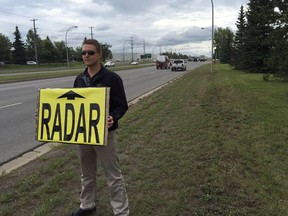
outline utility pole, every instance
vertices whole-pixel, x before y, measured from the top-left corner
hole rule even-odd
[[[91,39],[93,39],[93,31],[91,30],[95,27],[89,27],[91,32]]]
[[[145,40],[143,40],[143,46],[144,56],[146,54],[145,47]]]
[[[131,37],[131,43],[132,57],[132,63],[134,61],[133,52],[133,37]]]
[[[35,21],[36,23],[37,19],[31,19],[33,20],[29,20],[33,22],[34,36],[34,42],[35,56],[36,63],[38,66],[38,60],[37,45],[37,35]]]

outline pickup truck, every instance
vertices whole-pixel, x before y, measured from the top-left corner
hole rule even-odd
[[[187,65],[185,61],[186,60],[180,59],[176,59],[178,60],[174,60],[171,66],[171,71],[181,70],[184,71],[186,70]]]

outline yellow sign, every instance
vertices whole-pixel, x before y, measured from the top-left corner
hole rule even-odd
[[[75,88],[67,89],[69,88],[51,89],[40,89],[39,92],[37,130],[37,135],[36,139],[39,141],[68,143],[75,144],[106,145],[108,132],[107,120],[109,113],[109,96],[110,88],[99,87],[101,88]]]

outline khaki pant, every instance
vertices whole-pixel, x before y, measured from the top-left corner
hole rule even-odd
[[[81,203],[80,208],[85,209],[89,209],[95,207],[96,193],[96,182],[97,162],[97,158],[99,159],[104,169],[107,179],[108,189],[109,187],[110,202],[113,209],[114,215],[118,215],[125,216],[129,215],[128,200],[126,190],[124,185],[124,181],[119,165],[119,161],[117,156],[116,147],[116,141],[115,134],[113,131],[109,133],[108,138],[108,142],[107,146],[101,146],[79,145],[78,149],[80,161],[81,175],[81,185],[82,189],[81,193],[80,198]]]

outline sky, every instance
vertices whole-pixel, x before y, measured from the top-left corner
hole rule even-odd
[[[106,43],[112,45],[111,49],[113,53],[131,52],[131,41],[133,44],[133,52],[143,54],[144,52],[156,55],[160,52],[175,52],[190,55],[202,55],[211,56],[212,5],[211,0],[104,0],[100,1],[94,0],[22,0],[0,0],[1,5],[0,10],[0,33],[8,37],[12,43],[14,40],[15,27],[18,26],[23,41],[25,41],[27,32],[33,28],[33,18],[35,21],[35,26],[37,29],[37,34],[44,40],[48,35],[51,41],[67,41],[68,47],[80,47],[85,37],[97,39],[101,43]],[[235,24],[238,17],[241,5],[247,7],[248,0],[213,0],[214,10],[214,27],[230,28],[234,33],[237,29]]]

